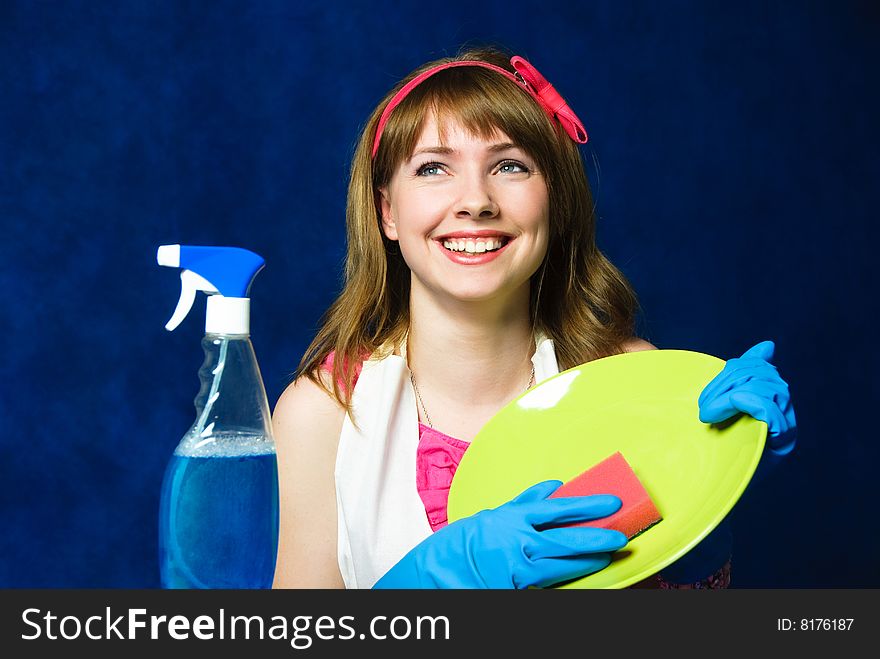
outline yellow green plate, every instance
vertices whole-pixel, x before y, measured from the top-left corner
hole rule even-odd
[[[548,479],[567,481],[618,450],[623,454],[657,506],[664,520],[631,540],[606,569],[559,586],[565,588],[624,588],[647,578],[684,555],[722,521],[744,491],[760,459],[766,437],[767,424],[742,414],[720,425],[703,424],[698,417],[698,396],[706,384],[723,368],[725,361],[702,353],[679,350],[652,350],[613,356],[589,362],[549,378],[503,408],[480,430],[465,454],[452,481],[448,501],[449,522],[507,502],[532,484]]]

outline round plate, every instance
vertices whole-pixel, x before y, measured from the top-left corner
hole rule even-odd
[[[742,413],[722,424],[708,425],[699,421],[697,400],[703,388],[724,367],[725,361],[706,354],[680,350],[650,350],[602,358],[554,375],[504,407],[481,429],[465,453],[451,484],[448,501],[448,518],[450,522],[509,501],[532,484],[548,479],[568,480],[619,450],[625,457],[661,513],[663,520],[634,538],[614,556],[612,563],[602,571],[562,584],[561,588],[624,588],[652,575],[684,555],[721,522],[742,494],[760,460],[767,432],[766,424]]]

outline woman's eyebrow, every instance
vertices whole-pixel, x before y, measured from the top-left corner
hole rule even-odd
[[[458,153],[455,149],[447,146],[436,145],[424,147],[415,151],[410,158],[410,160],[421,154],[431,153],[447,155]],[[509,142],[502,143],[498,143],[488,146],[487,149],[490,153],[494,153],[510,149],[519,148],[516,144]]]

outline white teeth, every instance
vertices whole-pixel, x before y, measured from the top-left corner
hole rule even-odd
[[[488,251],[493,251],[499,249],[503,244],[502,239],[486,238],[481,238],[477,240],[465,239],[459,239],[447,240],[443,242],[443,246],[447,249],[454,251],[472,253],[482,253]]]

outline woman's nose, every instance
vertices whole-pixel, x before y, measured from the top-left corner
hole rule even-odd
[[[495,217],[500,211],[489,184],[483,176],[462,177],[462,186],[461,193],[456,202],[455,211],[456,217],[478,219],[486,219]]]

